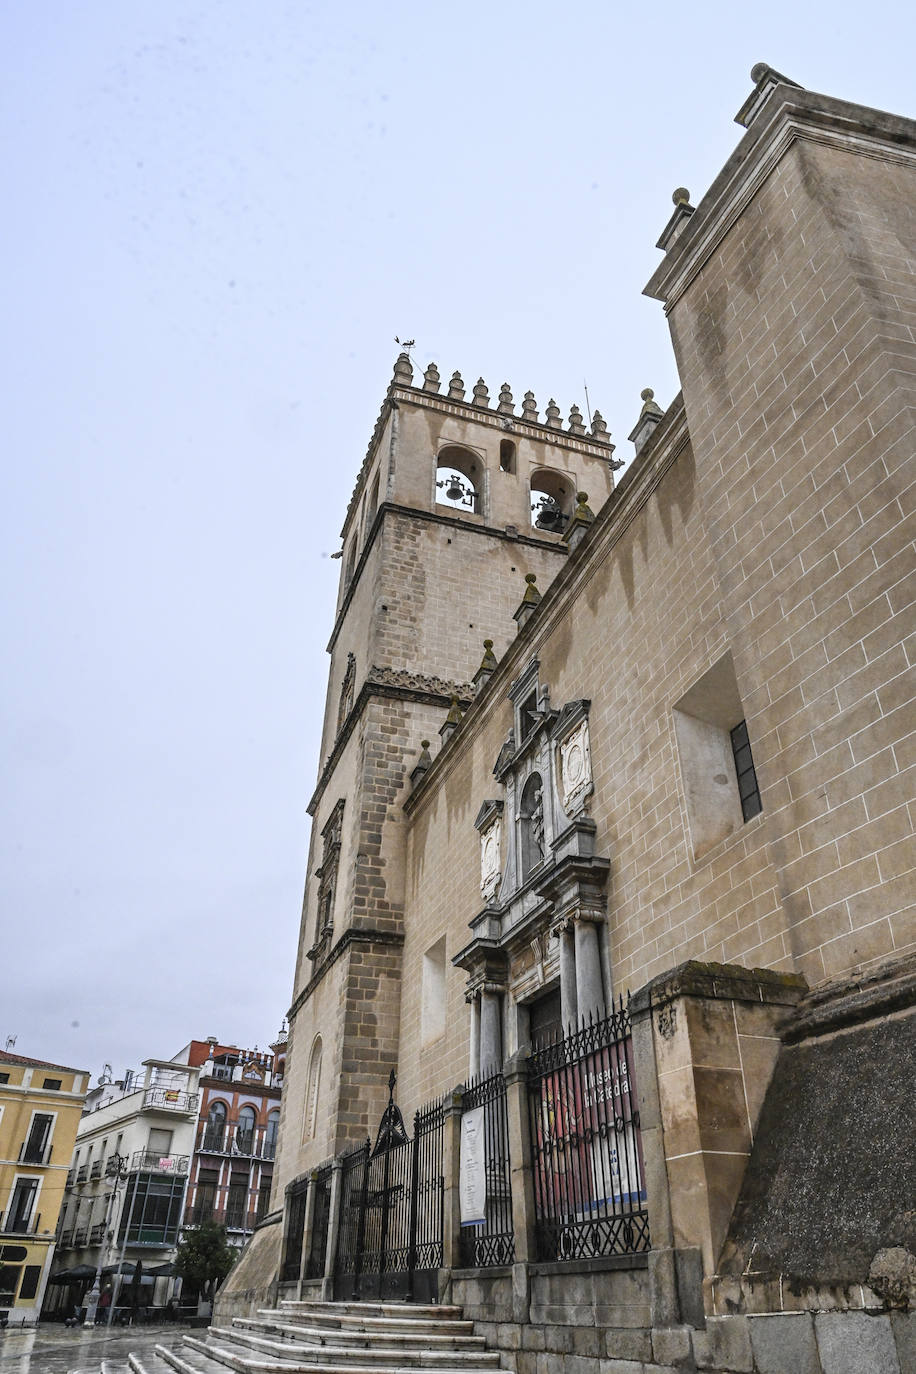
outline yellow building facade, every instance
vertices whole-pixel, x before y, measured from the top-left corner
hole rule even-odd
[[[7,1052],[0,1054],[0,1322],[11,1325],[34,1325],[41,1309],[53,1257],[56,1232],[74,1144],[89,1082],[89,1073]]]

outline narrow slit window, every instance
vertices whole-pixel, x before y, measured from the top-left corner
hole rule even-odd
[[[746,722],[742,721],[730,731],[730,735],[744,822],[746,823],[762,811],[762,804],[747,731]]]

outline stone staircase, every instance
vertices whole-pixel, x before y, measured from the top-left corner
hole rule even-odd
[[[486,1351],[484,1338],[474,1335],[472,1322],[464,1319],[460,1307],[388,1303],[286,1301],[253,1317],[233,1318],[230,1325],[213,1325],[199,1337],[188,1333],[176,1349],[157,1345],[153,1355],[129,1355],[128,1366],[133,1374],[164,1374],[172,1369],[180,1374],[225,1374],[226,1368],[244,1374],[382,1374],[486,1374],[500,1367],[499,1353]]]

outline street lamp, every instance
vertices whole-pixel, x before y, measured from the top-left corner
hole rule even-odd
[[[112,1178],[112,1187],[106,1206],[103,1234],[99,1246],[99,1256],[92,1287],[86,1297],[86,1311],[85,1326],[94,1326],[101,1293],[101,1275],[105,1257],[111,1217],[119,1183],[125,1181],[128,1175],[128,1159],[115,1152],[106,1162],[106,1176]]]

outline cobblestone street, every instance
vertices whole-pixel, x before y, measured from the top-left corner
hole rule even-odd
[[[0,1374],[101,1374],[104,1360],[106,1374],[118,1374],[127,1369],[127,1354],[132,1351],[141,1354],[152,1351],[157,1343],[174,1346],[179,1343],[186,1328],[173,1326],[149,1326],[109,1332],[101,1329],[85,1330],[68,1330],[61,1325],[53,1324],[22,1330],[0,1332]]]

